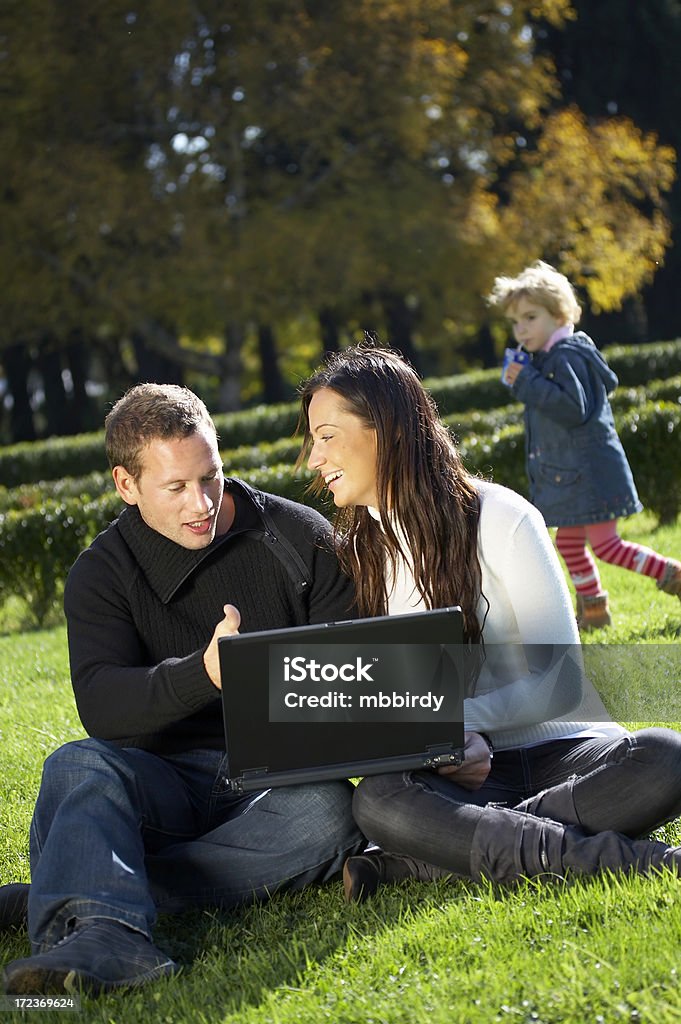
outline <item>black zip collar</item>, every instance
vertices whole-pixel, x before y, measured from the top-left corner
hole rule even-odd
[[[309,573],[305,564],[292,546],[276,530],[265,508],[265,495],[239,480],[227,477],[224,488],[234,497],[236,508],[235,522],[228,532],[215,538],[208,547],[197,550],[188,549],[170,540],[148,526],[141,517],[137,506],[127,506],[117,519],[117,526],[123,539],[131,551],[150,587],[163,604],[167,604],[182,585],[203,562],[226,543],[240,535],[247,534],[255,539],[266,543],[285,564],[294,581],[298,593],[304,593],[310,586]]]

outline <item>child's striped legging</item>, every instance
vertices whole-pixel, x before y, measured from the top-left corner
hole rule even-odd
[[[603,561],[650,577],[658,581],[662,578],[668,560],[654,551],[637,543],[622,540],[617,531],[617,519],[603,522],[576,526],[563,526],[558,528],[555,539],[557,548],[564,560],[577,593],[583,596],[592,596],[602,593],[600,576],[595,562],[587,546],[588,542],[596,557]]]

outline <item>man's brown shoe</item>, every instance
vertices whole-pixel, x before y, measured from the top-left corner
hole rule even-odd
[[[405,855],[398,855],[379,852],[350,857],[345,862],[343,869],[343,881],[346,902],[364,902],[375,893],[381,884],[392,884],[412,878],[421,881],[432,881],[436,879],[450,876],[451,872]]]

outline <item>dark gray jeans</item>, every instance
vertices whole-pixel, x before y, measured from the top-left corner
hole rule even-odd
[[[513,844],[518,816],[511,809],[567,825],[576,825],[586,836],[611,830],[630,837],[642,836],[681,814],[681,734],[670,729],[649,728],[614,739],[569,739],[553,741],[529,748],[496,752],[488,778],[480,789],[473,791],[462,788],[449,778],[430,771],[405,772],[364,778],[354,793],[353,813],[364,834],[386,851],[411,855],[459,875],[470,876],[474,836],[487,806],[495,806],[495,828],[504,827],[503,809],[508,809],[508,843]]]

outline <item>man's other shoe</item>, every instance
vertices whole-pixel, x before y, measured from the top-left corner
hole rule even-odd
[[[10,883],[0,887],[0,931],[25,927],[27,923],[27,908],[29,891],[30,887],[28,883]]]
[[[354,856],[346,860],[343,869],[343,881],[346,902],[364,902],[375,893],[381,884],[392,884],[410,879],[422,881],[432,881],[436,879],[451,876],[451,872],[408,856],[383,853],[379,852]]]
[[[150,942],[144,935],[117,922],[101,919],[89,919],[77,923],[76,928],[47,952],[12,962],[6,966],[3,975],[5,991],[10,994],[56,994],[81,990],[94,994],[116,989],[139,986],[174,973],[178,966]]]

